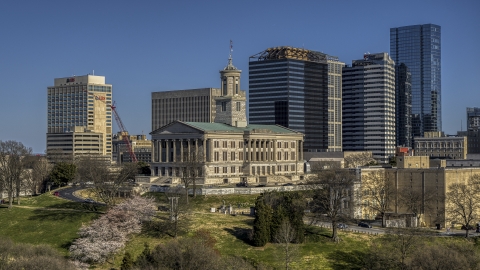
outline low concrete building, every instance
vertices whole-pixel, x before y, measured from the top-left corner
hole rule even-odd
[[[107,157],[105,154],[104,141],[103,141],[105,137],[103,133],[87,130],[83,127],[75,127],[73,130],[62,133],[47,133],[46,139],[47,141],[47,150],[46,148],[47,155],[61,155],[70,158],[86,155],[97,155]],[[108,160],[112,157],[108,156]]]
[[[134,135],[122,134],[122,132],[119,132],[113,136],[112,141],[113,148],[112,155],[112,160],[118,164],[125,162],[133,162],[129,152],[124,136],[127,136],[132,148],[132,150],[136,157],[137,161],[142,161],[147,163],[151,163],[152,142],[146,138],[146,135]]]
[[[405,192],[418,195],[419,213],[416,213],[418,217],[420,226],[434,226],[439,223],[441,227],[450,226],[450,220],[445,210],[446,206],[446,196],[449,186],[454,183],[466,183],[471,176],[476,175],[480,175],[480,167],[452,167],[440,166],[435,163],[431,163],[438,166],[431,167],[429,157],[397,157],[397,164],[404,164],[396,168],[386,168],[366,167],[357,169],[358,183],[356,198],[357,215],[356,218],[369,219],[374,219],[378,214],[367,206],[370,202],[365,201],[369,198],[365,194],[367,178],[374,174],[384,177],[389,183],[391,189],[389,215],[394,216],[407,216],[413,213],[401,200],[400,193]],[[419,166],[413,166],[414,163]]]
[[[425,137],[415,137],[415,149],[414,156],[429,156],[430,158],[451,159],[466,159],[468,146],[467,137],[460,137],[446,136],[441,132],[425,132]]]

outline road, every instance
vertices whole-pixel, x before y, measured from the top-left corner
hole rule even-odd
[[[73,195],[73,191],[74,192],[85,188],[83,187],[77,186],[75,187],[70,187],[62,189],[56,190],[56,192],[59,192],[59,197],[61,197],[68,200],[76,202],[84,202],[84,199],[82,198],[77,197]]]

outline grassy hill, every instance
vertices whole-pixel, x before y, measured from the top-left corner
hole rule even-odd
[[[215,248],[223,255],[228,255],[244,257],[253,262],[260,263],[273,268],[283,268],[283,255],[281,247],[275,244],[268,244],[264,247],[255,247],[249,244],[249,236],[253,223],[253,217],[248,215],[250,207],[254,205],[256,195],[230,195],[228,196],[211,196],[191,198],[191,212],[189,216],[190,222],[186,232],[179,237],[190,237],[196,230],[203,229],[209,231],[216,240]],[[21,205],[8,209],[4,205],[0,207],[0,236],[8,237],[17,242],[35,244],[48,244],[67,256],[70,244],[77,236],[77,232],[81,225],[89,222],[100,214],[85,209],[82,203],[70,202],[47,193],[39,196],[22,199]],[[368,242],[373,236],[339,232],[343,240],[337,244],[331,242],[329,238],[330,232],[324,229],[315,227],[307,227],[306,244],[298,245],[294,261],[291,265],[293,269],[352,269],[365,250]],[[124,254],[128,250],[135,259],[142,251],[146,242],[152,248],[157,244],[172,240],[170,236],[156,237],[146,234],[139,234],[131,237],[125,248],[115,256],[112,262],[96,268],[101,269],[119,268]],[[227,206],[232,205],[237,211],[237,215],[210,212],[210,208],[219,208],[224,202]],[[157,201],[166,202],[163,194],[155,193],[149,195],[157,197]]]
[[[16,242],[34,244],[47,244],[53,247],[66,256],[68,253],[68,248],[73,239],[77,238],[77,232],[81,225],[89,222],[99,215],[83,208],[81,203],[71,202],[54,196],[48,193],[42,195],[28,198],[22,198],[19,206],[15,205],[9,210],[6,205],[0,205],[0,237],[7,237]]]

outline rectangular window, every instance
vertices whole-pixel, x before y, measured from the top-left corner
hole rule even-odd
[[[282,143],[280,142],[278,142],[277,145],[278,148],[281,148]]]
[[[235,161],[235,152],[231,152],[231,161]]]
[[[291,165],[291,171],[295,171],[295,165]]]
[[[291,142],[291,148],[295,148],[295,142]]]
[[[219,172],[219,167],[214,167],[214,172],[218,174]]]
[[[227,110],[227,102],[221,102],[221,111],[224,112]]]
[[[228,142],[227,141],[223,141],[223,147],[226,148],[228,147]]]
[[[295,160],[295,153],[293,150],[291,153],[291,159],[294,160]]]
[[[241,103],[240,102],[236,102],[236,111],[241,111]],[[238,88],[238,85],[237,86]]]
[[[239,143],[239,148],[243,148],[244,147],[244,143],[245,142],[241,141]]]
[[[242,161],[244,160],[244,154],[245,153],[241,152],[239,154],[239,160]]]
[[[282,166],[280,165],[277,166],[277,171],[280,172],[282,171]]]
[[[217,148],[219,147],[219,141],[214,141],[214,147]]]
[[[282,153],[280,152],[278,152],[277,155],[277,160],[282,160],[281,157],[282,157]]]
[[[223,161],[227,161],[227,152],[223,152]]]
[[[215,152],[214,155],[214,159],[215,161],[219,161],[219,152]]]
[[[288,142],[285,142],[284,144],[284,148],[288,148]]]
[[[288,165],[285,165],[284,167],[285,171],[288,171]]]
[[[234,166],[232,166],[231,169],[231,173],[234,174],[235,174],[235,172],[236,170]]]
[[[223,167],[223,173],[228,173],[228,167]]]
[[[235,148],[236,144],[235,141],[231,141],[231,148]]]

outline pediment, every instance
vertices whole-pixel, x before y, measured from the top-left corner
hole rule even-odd
[[[150,133],[151,135],[170,134],[201,134],[205,133],[203,131],[190,126],[184,123],[179,121],[176,121],[171,123],[157,129],[157,130],[153,131]]]

